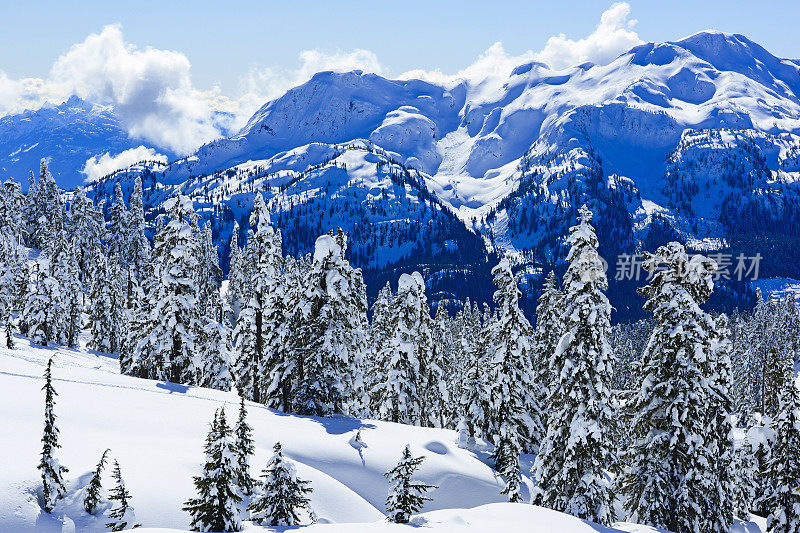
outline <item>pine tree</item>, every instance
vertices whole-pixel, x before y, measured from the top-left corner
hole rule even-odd
[[[250,225],[255,228],[249,234],[245,258],[250,270],[250,277],[244,292],[245,304],[238,317],[234,336],[237,355],[236,369],[237,387],[248,399],[265,404],[267,383],[265,376],[271,377],[272,369],[267,366],[267,358],[285,360],[284,351],[285,322],[279,311],[282,307],[280,291],[281,255],[281,234],[271,226],[270,217],[262,195],[256,193],[253,210],[250,216]],[[268,340],[270,349],[278,352],[266,354]]]
[[[617,463],[611,438],[614,421],[611,406],[611,382],[612,354],[607,340],[611,307],[603,291],[608,287],[602,262],[597,252],[598,243],[594,229],[590,223],[593,213],[584,205],[579,211],[579,224],[571,228],[567,241],[571,247],[567,257],[569,263],[563,283],[567,304],[563,317],[566,331],[553,355],[555,375],[559,379],[553,386],[550,398],[551,411],[547,431],[535,463],[535,475],[538,488],[537,502],[544,506],[601,524],[609,524],[614,520],[613,493],[606,471]]]
[[[491,361],[488,354],[489,348],[496,325],[491,315],[487,316],[482,327],[479,320],[474,322],[470,317],[472,315],[468,299],[460,316],[463,320],[461,336],[465,353],[464,363],[468,367],[463,379],[461,394],[459,400],[459,422],[457,428],[459,432],[459,445],[468,449],[472,449],[476,443],[477,438],[491,439],[490,430],[491,415],[490,394],[490,367]],[[477,340],[469,341],[470,337]]]
[[[229,248],[229,258],[228,289],[227,296],[232,315],[231,319],[234,324],[238,322],[239,314],[245,303],[245,295],[248,291],[246,289],[249,278],[247,271],[247,266],[244,261],[242,252],[238,243],[239,227],[238,223],[234,222],[232,230]]]
[[[299,318],[300,325],[296,342],[296,357],[299,361],[297,393],[295,397],[294,408],[298,413],[315,416],[326,416],[337,413],[346,413],[350,406],[351,394],[359,378],[357,374],[366,345],[366,336],[364,331],[366,303],[362,289],[363,281],[360,269],[353,269],[345,259],[345,237],[343,233],[335,237],[325,234],[317,239],[312,264],[302,291],[300,309],[302,314]]]
[[[391,484],[386,502],[387,514],[387,520],[397,523],[408,523],[411,515],[421,509],[425,501],[432,501],[431,498],[423,496],[427,491],[438,487],[417,481],[411,479],[414,473],[425,458],[424,456],[414,458],[411,454],[409,445],[406,445],[399,464],[383,475],[390,480]]]
[[[106,449],[103,453],[90,480],[87,490],[86,496],[84,499],[84,508],[87,513],[93,514],[101,500],[101,488],[102,490],[101,478],[102,472],[105,466],[109,449]]]
[[[510,502],[522,501],[519,492],[520,469],[519,456],[524,447],[535,449],[544,432],[541,422],[541,407],[535,403],[530,364],[532,327],[520,310],[518,303],[520,294],[509,263],[504,260],[491,270],[497,290],[494,296],[499,311],[499,319],[489,333],[491,361],[490,374],[490,403],[493,437],[495,448],[493,456],[496,469],[504,475],[507,484],[501,493],[508,495]]]
[[[191,527],[192,531],[240,531],[242,527],[237,506],[242,500],[236,492],[236,479],[237,475],[230,429],[226,423],[224,408],[216,412],[205,445],[206,458],[201,475],[194,477],[194,483],[199,497],[187,501],[183,509],[192,516]]]
[[[45,256],[40,256],[32,265],[32,276],[21,318],[25,325],[25,330],[32,343],[44,346],[48,345],[52,342],[57,342],[63,313],[61,288],[59,282],[52,274],[51,261]]]
[[[179,383],[196,384],[201,376],[201,357],[196,343],[202,326],[197,307],[197,291],[193,281],[194,272],[197,267],[195,253],[195,236],[191,226],[196,215],[190,199],[182,194],[164,201],[164,207],[169,214],[169,222],[157,232],[154,262],[154,286],[150,289],[148,309],[141,332],[144,337],[137,340],[132,357],[136,375],[144,378],[164,380]]]
[[[71,201],[68,215],[68,238],[77,263],[79,281],[85,285],[92,285],[98,276],[96,262],[103,254],[96,251],[103,249],[102,241],[104,234],[104,224],[102,212],[96,209],[82,187],[78,187]]]
[[[772,498],[773,508],[767,519],[767,533],[800,533],[800,398],[793,374],[793,361],[789,356],[783,359],[784,376],[782,383],[778,416],[774,423],[776,437],[770,467],[774,484],[774,493]]]
[[[230,332],[227,326],[218,322],[209,313],[204,318],[205,323],[201,332],[199,344],[204,351],[202,358],[201,385],[205,387],[226,391],[230,391],[233,381],[232,370],[233,364],[231,354],[232,350],[229,339]]]
[[[653,313],[656,323],[642,360],[641,387],[631,401],[631,411],[636,413],[632,425],[634,440],[625,458],[630,471],[623,478],[622,486],[626,496],[625,507],[634,521],[680,533],[695,533],[702,530],[708,486],[702,475],[708,468],[709,460],[707,447],[708,436],[706,411],[709,401],[706,389],[707,365],[716,335],[714,320],[698,306],[707,300],[713,289],[712,275],[715,269],[714,262],[699,255],[689,258],[682,244],[673,242],[645,256],[644,268],[653,274],[649,285],[638,291],[646,298],[645,309]]]
[[[708,378],[709,399],[708,404],[706,445],[709,464],[704,481],[706,485],[706,495],[703,530],[710,533],[728,533],[733,520],[733,510],[734,491],[731,467],[733,462],[734,447],[733,430],[731,419],[732,404],[729,392],[731,381],[731,343],[727,316],[719,315],[712,331],[711,342],[705,373]]]
[[[151,258],[151,246],[145,234],[146,225],[143,206],[143,195],[141,177],[136,177],[133,190],[129,199],[129,209],[127,217],[126,246],[126,254],[124,264],[133,270],[135,277],[140,280],[144,278],[146,268]]]
[[[244,397],[240,397],[240,405],[238,419],[233,431],[235,437],[234,452],[237,467],[236,474],[236,483],[243,494],[250,495],[254,487],[255,481],[251,476],[250,471],[249,458],[254,454],[255,450],[252,435],[252,429],[246,420],[247,413],[244,402]]]
[[[89,313],[89,324],[90,334],[89,347],[100,352],[109,353],[116,351],[116,342],[117,326],[115,322],[113,285],[114,279],[110,276],[105,257],[101,255],[98,261],[98,275],[93,281],[90,294],[91,307]]]
[[[432,340],[430,330],[430,317],[424,291],[424,282],[420,274],[416,272],[413,275],[403,274],[399,277],[397,293],[392,304],[389,334],[376,358],[376,363],[380,369],[384,369],[383,380],[375,385],[371,392],[373,411],[384,419],[394,422],[417,425],[427,422],[423,407],[428,374],[427,366],[432,353]]]
[[[115,532],[122,531],[126,529],[140,527],[135,522],[135,518],[134,509],[129,504],[131,496],[125,485],[118,462],[115,458],[112,476],[116,482],[115,487],[110,490],[109,500],[118,502],[118,506],[110,510],[107,516],[113,521],[106,523],[106,527]]]
[[[109,220],[107,230],[108,253],[112,255],[116,254],[120,257],[128,257],[128,233],[127,235],[129,225],[128,216],[128,212],[125,205],[121,184],[117,182],[114,187],[114,199],[108,211]]]
[[[746,442],[735,450],[734,457],[734,461],[731,469],[734,477],[733,488],[733,496],[732,500],[735,516],[741,520],[750,521],[750,514],[754,504],[756,483],[755,477],[756,471],[755,459],[750,444]]]
[[[26,298],[29,272],[28,274],[27,252],[22,245],[23,234],[22,212],[24,200],[20,185],[9,178],[4,182],[0,191],[0,319],[5,324],[6,346],[10,349],[14,348],[13,325],[13,314],[15,310],[21,310]]]
[[[248,507],[253,521],[263,526],[294,526],[300,524],[299,510],[304,509],[311,515],[310,501],[306,495],[312,491],[308,481],[298,479],[294,465],[283,457],[280,443],[276,443],[274,447],[274,454],[263,471],[262,476],[263,480],[261,493]]]
[[[534,333],[532,357],[533,380],[534,392],[536,403],[540,406],[546,405],[550,391],[551,384],[556,383],[557,376],[551,374],[550,362],[563,332],[562,316],[564,301],[564,296],[558,288],[555,272],[551,270],[545,280],[536,310],[536,327]],[[547,428],[547,410],[541,409],[540,413],[542,425]]]
[[[49,513],[53,511],[56,501],[64,496],[66,492],[62,475],[69,470],[60,464],[54,456],[54,451],[59,448],[58,437],[59,431],[56,425],[54,409],[56,393],[52,385],[52,358],[49,358],[45,373],[45,384],[43,388],[45,392],[45,416],[44,431],[42,439],[43,446],[40,462],[38,466],[41,472],[43,483],[44,510]]]

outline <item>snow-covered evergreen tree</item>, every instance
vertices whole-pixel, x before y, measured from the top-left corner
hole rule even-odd
[[[383,475],[390,480],[391,484],[386,502],[387,520],[397,523],[408,523],[411,514],[421,510],[425,501],[431,501],[431,498],[423,496],[428,490],[438,488],[434,486],[412,480],[412,476],[424,459],[425,456],[413,457],[410,451],[410,446],[406,444],[399,464]]]
[[[229,247],[229,257],[228,284],[227,296],[228,302],[231,312],[231,323],[236,324],[238,320],[239,314],[245,303],[245,295],[248,291],[246,289],[249,278],[247,271],[249,266],[244,263],[244,255],[238,243],[239,227],[238,223],[234,221]]]
[[[357,380],[363,354],[366,348],[366,335],[364,329],[366,309],[365,293],[361,290],[363,283],[360,269],[353,269],[344,257],[345,234],[341,233],[337,236],[323,235],[317,239],[311,268],[306,275],[301,295],[298,337],[295,341],[298,361],[298,388],[293,407],[298,413],[319,416],[347,412]]]
[[[21,320],[24,324],[25,331],[30,338],[32,343],[44,346],[59,340],[64,313],[63,298],[59,281],[53,276],[50,259],[45,256],[41,256],[32,263],[32,279],[26,295],[26,302],[21,314]]]
[[[127,247],[129,222],[128,217],[128,211],[126,208],[121,184],[117,182],[114,187],[114,200],[108,210],[108,216],[107,235],[106,240],[108,244],[108,253],[111,255],[115,254],[121,257],[128,257],[128,252]]]
[[[131,496],[124,483],[118,462],[115,458],[112,476],[115,481],[115,486],[111,490],[109,496],[109,500],[117,503],[117,507],[112,508],[108,514],[108,518],[113,520],[105,524],[111,531],[116,532],[134,528],[140,526],[135,521],[134,509],[129,503]]]
[[[712,275],[716,267],[713,262],[699,255],[689,258],[682,244],[673,242],[646,256],[643,267],[653,275],[650,283],[639,291],[647,299],[644,308],[653,313],[656,324],[644,354],[640,374],[642,378],[641,387],[631,401],[631,411],[636,413],[632,427],[635,440],[627,453],[625,462],[629,468],[622,484],[626,497],[625,506],[634,521],[680,533],[695,533],[702,531],[708,486],[702,474],[713,475],[709,470],[707,416],[708,404],[706,373],[712,345],[716,337],[714,320],[698,306],[707,300],[713,289]]]
[[[300,510],[305,509],[313,520],[310,505],[310,501],[307,496],[312,490],[309,486],[310,482],[298,478],[294,465],[283,456],[280,443],[276,443],[274,447],[274,454],[263,471],[262,476],[263,480],[260,493],[251,503],[248,507],[253,521],[263,526],[294,526],[300,524]]]
[[[556,376],[551,375],[551,359],[563,334],[563,327],[562,316],[564,309],[564,296],[558,288],[558,283],[554,271],[551,270],[545,279],[539,299],[539,303],[536,309],[536,325],[534,333],[533,348],[531,356],[533,373],[533,384],[536,403],[540,406],[546,405],[550,390],[551,384],[556,382]],[[545,429],[547,424],[547,409],[541,411],[541,421]]]
[[[606,471],[617,463],[611,438],[614,421],[611,405],[611,389],[612,353],[606,337],[610,328],[611,307],[604,293],[607,283],[604,266],[597,252],[598,240],[591,224],[592,212],[584,205],[579,211],[578,225],[571,228],[567,241],[571,247],[567,257],[569,263],[563,283],[567,305],[563,316],[565,331],[553,355],[555,375],[559,381],[552,386],[547,432],[534,466],[538,492],[536,501],[541,505],[601,524],[609,524],[614,520],[613,491]]]
[[[383,379],[375,385],[371,392],[373,411],[385,420],[408,424],[419,425],[426,422],[424,402],[426,392],[428,372],[427,367],[432,351],[432,342],[430,326],[431,321],[424,289],[424,282],[419,272],[411,274],[402,274],[399,279],[397,292],[391,307],[391,316],[388,335],[376,357],[376,363],[383,371]]]
[[[103,453],[93,473],[88,486],[84,500],[84,508],[87,513],[93,514],[102,500],[102,483],[101,476],[107,460],[107,455],[110,450],[106,449]]]
[[[64,496],[66,492],[62,475],[69,470],[60,464],[54,455],[55,450],[60,448],[58,437],[59,431],[56,425],[56,420],[54,409],[56,392],[52,384],[52,358],[50,358],[44,374],[45,382],[43,389],[45,393],[45,415],[41,459],[38,467],[41,472],[43,484],[43,490],[44,510],[49,513],[53,511],[56,501]]]
[[[773,424],[776,436],[770,466],[774,487],[772,501],[773,507],[767,519],[767,533],[800,533],[800,398],[793,374],[793,359],[785,357],[782,364],[784,368],[778,415]]]
[[[126,245],[125,265],[132,270],[136,278],[140,280],[144,277],[146,267],[151,258],[151,246],[145,234],[146,225],[143,204],[143,194],[141,178],[136,177],[133,190],[129,199],[129,210],[127,216]]]
[[[83,285],[91,286],[99,275],[97,261],[101,258],[103,246],[102,240],[104,235],[104,224],[102,212],[94,207],[92,200],[87,197],[83,187],[78,187],[72,198],[68,215],[68,239],[71,245],[78,268],[78,278]]]
[[[165,380],[177,383],[197,384],[202,369],[200,356],[196,342],[202,326],[197,307],[197,293],[193,278],[196,267],[195,236],[192,230],[192,221],[195,215],[191,200],[187,196],[179,195],[164,201],[164,207],[169,215],[169,222],[157,232],[154,259],[154,286],[150,292],[148,309],[141,332],[144,338],[138,339],[133,351],[132,362],[136,375],[147,378]]]
[[[256,482],[251,476],[249,463],[250,457],[255,453],[254,443],[252,437],[252,429],[246,419],[247,411],[244,402],[244,397],[240,397],[240,404],[238,418],[233,430],[235,441],[233,449],[236,461],[236,483],[243,494],[250,495]]]
[[[89,347],[100,352],[111,353],[117,350],[117,341],[118,332],[114,312],[114,297],[113,284],[115,280],[110,276],[105,257],[101,255],[97,264],[97,271],[98,275],[93,281],[90,293],[89,328],[90,334]]]
[[[211,304],[211,308],[202,319],[204,323],[200,336],[202,366],[200,382],[202,386],[219,390],[230,391],[233,383],[232,369],[233,365],[230,342],[230,331],[226,324],[215,321],[215,317],[220,316],[221,312],[214,313],[213,308],[218,308],[222,305],[220,301],[216,304]]]
[[[735,450],[732,468],[733,480],[733,494],[732,503],[735,516],[741,520],[749,521],[751,512],[755,498],[756,480],[756,468],[755,459],[749,443],[746,440],[740,447]]]
[[[28,276],[27,250],[22,246],[23,238],[23,226],[22,213],[24,201],[20,185],[9,178],[0,186],[0,320],[5,325],[6,345],[10,350],[14,348],[13,328],[13,311],[21,310],[27,296]]]
[[[237,387],[244,396],[256,402],[265,403],[267,399],[266,391],[273,377],[273,366],[286,361],[286,322],[282,312],[283,308],[281,289],[281,234],[271,226],[270,216],[261,194],[256,194],[249,224],[253,227],[249,235],[244,261],[248,266],[249,277],[243,292],[245,303],[238,316],[234,339],[237,354],[236,369]]]
[[[207,532],[216,531],[241,531],[242,527],[237,506],[242,500],[236,490],[237,469],[234,457],[234,446],[223,409],[216,411],[205,445],[206,458],[201,475],[193,477],[198,496],[187,501],[183,509],[192,516],[191,529],[195,531]]]
[[[504,259],[491,270],[497,290],[493,297],[498,306],[499,318],[490,332],[490,401],[492,432],[495,449],[493,456],[496,470],[502,473],[506,481],[506,485],[502,492],[513,502],[521,501],[519,490],[520,475],[519,456],[524,448],[536,450],[544,432],[541,420],[542,407],[535,402],[530,363],[532,327],[518,306],[520,294],[509,263]]]
[[[474,322],[467,317],[471,314],[470,305],[467,300],[463,312],[459,314],[464,320],[461,336],[465,352],[464,363],[467,367],[463,380],[458,409],[459,415],[458,431],[459,435],[459,445],[468,449],[474,448],[477,438],[491,439],[490,430],[491,415],[490,380],[490,371],[491,361],[488,354],[493,332],[496,326],[495,322],[490,315],[481,328],[480,321]],[[477,332],[465,333],[468,328],[477,328]],[[470,344],[469,338],[474,338],[474,343]]]
[[[705,480],[707,498],[705,504],[703,530],[710,533],[728,533],[732,524],[734,511],[733,507],[734,497],[733,477],[731,469],[734,450],[733,427],[731,419],[732,405],[729,392],[731,381],[731,343],[727,317],[721,314],[715,322],[705,373],[708,378],[708,397],[706,446],[709,463]]]

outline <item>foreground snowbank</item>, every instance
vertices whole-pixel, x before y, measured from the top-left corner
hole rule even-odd
[[[82,512],[81,497],[73,492],[86,481],[104,449],[111,448],[110,457],[118,459],[142,531],[187,530],[190,516],[181,510],[182,503],[194,495],[192,476],[198,473],[203,459],[202,445],[214,410],[224,405],[233,419],[239,402],[235,394],[120,376],[115,359],[86,350],[34,348],[20,337],[17,350],[0,350],[0,531],[104,531],[105,516],[91,517]],[[300,476],[313,482],[312,506],[321,523],[308,527],[309,533],[368,533],[422,528],[440,532],[483,532],[497,530],[532,533],[653,532],[651,528],[622,523],[611,529],[584,522],[570,516],[525,504],[500,503],[502,483],[485,462],[487,457],[456,447],[456,432],[344,417],[321,419],[288,415],[248,403],[249,420],[254,429],[256,452],[251,464],[256,475],[264,466],[276,441],[282,442],[285,454],[296,462]],[[62,447],[56,455],[70,469],[67,478],[72,495],[60,503],[53,516],[42,512],[38,501],[41,481],[38,470],[43,407],[42,376],[48,358],[52,355],[57,418]],[[413,454],[427,456],[419,472],[420,480],[440,487],[429,494],[433,499],[408,527],[385,522],[383,512],[389,482],[382,475],[397,462],[406,443],[410,443]],[[352,444],[359,429],[366,448]],[[112,485],[107,473],[103,478],[105,490]],[[266,530],[246,522],[248,531]],[[758,533],[756,526],[738,532]]]

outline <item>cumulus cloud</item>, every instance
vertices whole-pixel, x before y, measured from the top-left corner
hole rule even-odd
[[[508,77],[514,68],[527,62],[536,61],[547,64],[550,68],[559,69],[577,65],[589,61],[598,64],[605,64],[615,59],[618,55],[643,42],[632,28],[638,21],[629,18],[630,10],[629,4],[622,2],[614,4],[601,15],[601,20],[593,32],[584,38],[576,40],[569,39],[563,34],[550,37],[543,49],[537,52],[528,51],[518,55],[513,55],[506,52],[501,42],[496,42],[480,55],[473,64],[454,74],[446,74],[439,70],[411,70],[400,75],[400,79],[420,79],[434,83],[445,85],[456,83],[462,80],[469,80],[476,84],[491,80],[500,82]]]
[[[16,113],[26,109],[36,109],[46,103],[60,104],[74,94],[93,102],[113,105],[131,135],[167,150],[180,154],[187,154],[203,143],[221,136],[232,122],[236,106],[216,89],[205,91],[196,88],[192,85],[189,59],[180,52],[150,48],[140,49],[125,41],[120,25],[110,25],[73,46],[56,60],[47,78],[30,78],[15,80],[0,72],[0,114]]]
[[[601,19],[593,33],[582,39],[574,40],[567,38],[563,33],[549,38],[543,50],[536,54],[536,59],[543,62],[556,69],[577,65],[588,61],[599,64],[605,64],[615,59],[618,55],[643,42],[632,28],[638,22],[634,19],[629,19],[630,5],[624,2],[614,4],[601,15]]]
[[[107,152],[99,156],[95,156],[87,160],[84,167],[81,172],[86,175],[86,183],[93,182],[104,176],[121,169],[127,168],[134,164],[145,160],[150,161],[158,161],[163,163],[167,163],[167,157],[157,152],[153,149],[140,145],[138,147],[126,150],[114,156]]]
[[[190,73],[190,61],[180,52],[150,48],[140,49],[124,41],[121,27],[116,25],[105,26],[100,33],[90,35],[82,42],[74,45],[56,61],[51,70],[50,77],[52,82],[83,98],[114,104],[117,112],[126,123],[130,134],[181,154],[188,153],[199,145],[219,136],[230,117],[217,111],[225,102],[218,90],[202,91],[193,86]]]

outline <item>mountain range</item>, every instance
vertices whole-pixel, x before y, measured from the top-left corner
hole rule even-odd
[[[348,258],[363,269],[371,295],[400,271],[422,269],[432,298],[491,300],[492,289],[488,272],[499,254],[510,257],[517,264],[529,311],[543,271],[563,268],[566,234],[582,204],[592,207],[604,257],[611,266],[609,291],[619,319],[636,318],[642,304],[633,289],[644,281],[614,280],[613,267],[619,254],[635,254],[676,238],[708,253],[763,255],[760,277],[800,278],[800,89],[800,61],[778,58],[742,35],[708,31],[674,42],[641,44],[606,65],[584,64],[558,71],[538,62],[523,63],[503,74],[438,82],[410,79],[395,80],[364,72],[322,72],[261,107],[239,132],[200,147],[194,154],[166,164],[143,162],[104,177],[89,186],[96,200],[111,199],[116,182],[128,193],[136,176],[142,177],[149,218],[158,215],[162,201],[177,190],[192,197],[204,219],[210,220],[224,260],[235,220],[244,236],[254,193],[264,194],[282,231],[286,253],[308,253],[317,235],[339,225],[349,233]],[[107,152],[114,154],[146,143],[129,137],[113,109],[73,99],[63,104],[0,119],[0,173],[19,179],[47,156],[61,186],[70,189],[82,181],[81,169],[88,158]],[[753,297],[751,284],[721,278],[714,305],[727,309],[750,305]]]

